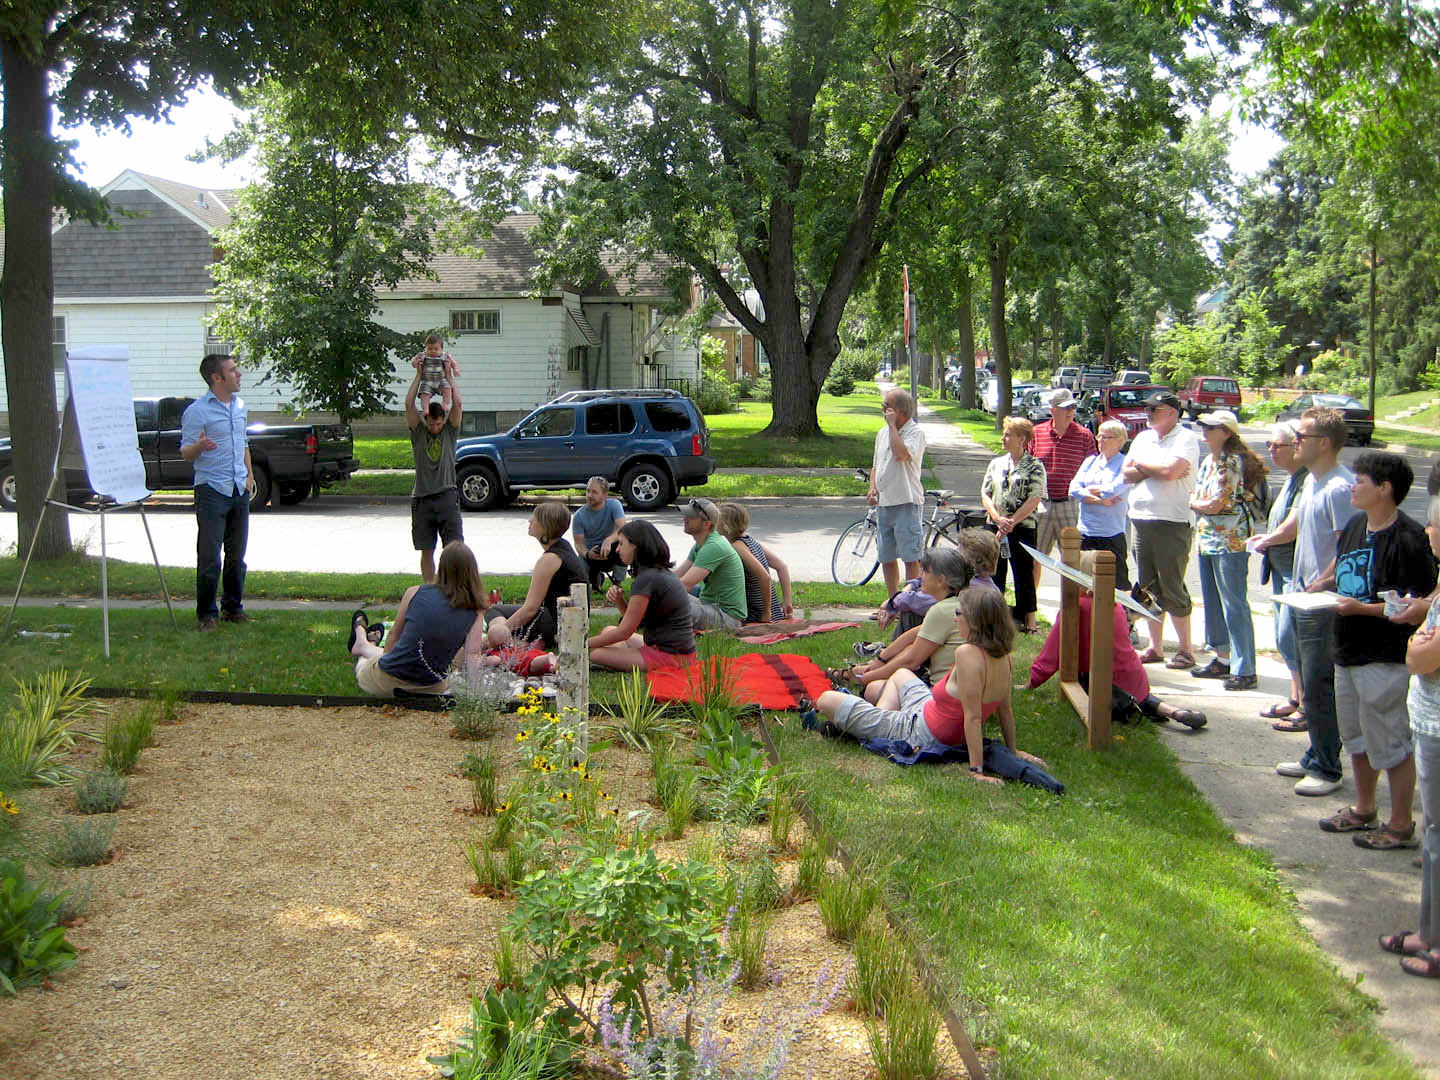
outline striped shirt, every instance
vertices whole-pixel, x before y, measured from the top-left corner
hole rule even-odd
[[[1054,436],[1053,421],[1043,421],[1035,427],[1030,452],[1045,466],[1047,481],[1047,498],[1057,501],[1068,501],[1071,482],[1086,459],[1097,452],[1096,439],[1087,429],[1072,421],[1059,439]]]

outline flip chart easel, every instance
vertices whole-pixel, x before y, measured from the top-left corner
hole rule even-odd
[[[1111,715],[1114,663],[1113,614],[1116,597],[1114,588],[1115,574],[1113,552],[1095,550],[1095,571],[1093,578],[1078,569],[1081,538],[1078,529],[1067,527],[1060,532],[1061,561],[1057,564],[1028,545],[1023,545],[1040,564],[1057,571],[1061,577],[1061,605],[1058,624],[1060,649],[1058,682],[1061,699],[1069,702],[1087,727],[1087,747],[1094,749],[1108,748],[1112,743]],[[1079,683],[1079,596],[1082,588],[1090,589],[1092,597],[1088,691]]]
[[[119,510],[138,509],[174,629],[179,628],[145,513],[145,501],[153,494],[145,486],[144,464],[140,456],[128,366],[128,346],[106,345],[78,349],[66,355],[67,396],[56,453],[39,521],[27,552],[3,633],[8,638],[43,519],[52,506],[59,511],[99,515],[101,542],[100,573],[104,656],[110,657],[106,515]],[[90,489],[108,501],[95,506],[78,506],[67,503],[66,468],[84,468]]]

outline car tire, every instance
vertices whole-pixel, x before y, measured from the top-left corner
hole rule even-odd
[[[487,511],[501,505],[503,501],[503,495],[497,472],[489,464],[478,464],[473,466],[462,468],[457,477],[459,501],[462,509],[475,512]]]
[[[264,465],[253,465],[253,474],[256,490],[249,503],[249,509],[251,513],[263,511],[271,497],[271,480],[269,471]]]
[[[620,493],[628,510],[643,512],[653,511],[668,504],[674,497],[674,486],[668,473],[662,465],[646,463],[630,467],[621,478]]]
[[[7,468],[0,475],[0,509],[14,512],[17,507],[17,494],[15,474],[12,468]]]

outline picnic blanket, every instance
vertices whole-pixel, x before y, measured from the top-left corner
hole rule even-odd
[[[720,687],[737,701],[771,709],[796,709],[802,697],[812,700],[833,687],[824,672],[810,657],[799,654],[748,653],[737,657],[722,657],[696,662],[688,667],[647,670],[646,675],[652,698],[661,701],[704,701],[711,687]]]
[[[745,623],[730,633],[745,643],[759,645],[771,644],[787,639],[801,637],[841,629],[856,628],[861,624],[851,621],[825,621],[801,619],[792,619],[769,623]]]
[[[1016,780],[1059,794],[1064,794],[1064,785],[1038,766],[1021,758],[1009,750],[1002,741],[984,738],[983,764],[987,772],[1008,780]],[[903,740],[872,739],[861,743],[864,748],[885,757],[893,763],[904,766],[925,763],[945,763],[953,761],[969,761],[968,751],[965,746],[948,746],[943,749],[933,748],[919,751]]]

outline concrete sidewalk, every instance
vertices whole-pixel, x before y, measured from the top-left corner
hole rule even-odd
[[[1259,690],[1228,694],[1215,682],[1153,664],[1146,669],[1157,694],[1169,702],[1206,711],[1210,724],[1197,733],[1173,724],[1161,725],[1162,737],[1173,747],[1183,770],[1229,824],[1238,842],[1267,851],[1298,899],[1302,921],[1345,978],[1357,981],[1384,1006],[1379,1023],[1430,1076],[1440,1078],[1440,985],[1402,973],[1397,958],[1378,949],[1377,935],[1417,926],[1421,873],[1412,863],[1413,851],[1372,852],[1356,847],[1348,836],[1323,833],[1317,823],[1341,805],[1354,803],[1355,793],[1348,767],[1343,789],[1328,798],[1303,798],[1292,793],[1294,781],[1274,774],[1275,763],[1296,760],[1308,745],[1306,734],[1279,734],[1257,713],[1268,703],[1289,698],[1289,673],[1274,651],[1273,614],[1257,606],[1254,616],[1259,661]],[[994,456],[953,426],[923,414],[919,419],[929,444],[929,460],[943,487],[960,487],[964,477],[973,476],[974,459]],[[1053,621],[1059,601],[1059,585],[1048,574],[1039,591],[1040,608]],[[1203,614],[1197,596],[1192,625],[1203,640]],[[1381,784],[1381,807],[1387,805],[1388,789]]]

